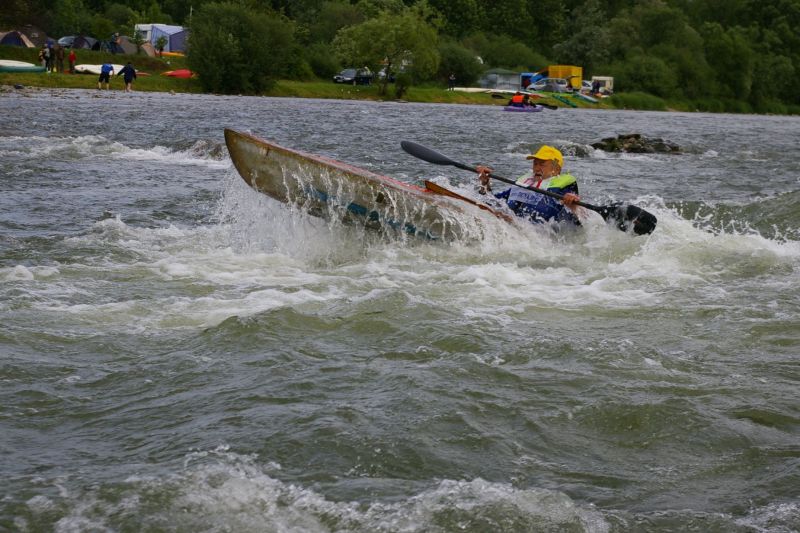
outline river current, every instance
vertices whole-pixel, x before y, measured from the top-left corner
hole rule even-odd
[[[503,113],[499,107],[83,91],[41,90],[0,92],[0,531],[546,532],[790,532],[800,530],[800,165],[800,119],[794,117],[558,109],[528,114]],[[399,142],[410,139],[468,164],[491,164],[498,174],[514,177],[529,168],[524,156],[544,142],[564,150],[566,170],[578,177],[582,198],[598,206],[624,200],[658,216],[658,229],[645,238],[624,233],[591,216],[577,233],[491,222],[480,241],[442,243],[396,238],[308,216],[249,189],[232,167],[222,138],[225,127],[253,133],[288,147],[329,157],[412,183],[429,178],[471,195],[475,177],[457,168],[432,166],[401,151]],[[678,155],[608,154],[589,146],[600,138],[634,132],[671,141],[683,148]]]

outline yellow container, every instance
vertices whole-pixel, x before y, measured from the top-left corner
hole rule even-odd
[[[582,67],[570,65],[550,65],[548,68],[548,77],[553,78],[561,78],[566,79],[568,83],[570,83],[573,88],[580,89],[582,81],[583,71]]]

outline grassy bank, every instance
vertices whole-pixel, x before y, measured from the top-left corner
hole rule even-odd
[[[131,61],[141,75],[134,81],[133,88],[137,91],[150,91],[184,93],[203,93],[202,87],[197,79],[184,79],[162,76],[165,71],[187,68],[186,59],[181,57],[151,58],[145,55],[126,56],[87,50],[77,50],[77,64],[101,64],[106,62],[121,64]],[[390,85],[386,95],[380,95],[378,85],[359,86],[336,84],[328,80],[306,81],[281,80],[271,89],[264,92],[262,96],[383,101],[395,101],[394,86]],[[97,76],[88,74],[0,73],[0,85],[11,86],[19,85],[27,87],[97,89]],[[446,103],[503,106],[506,100],[493,98],[486,93],[470,93],[445,90],[443,86],[424,85],[412,87],[402,96],[405,101],[421,103]],[[0,46],[0,59],[10,59],[30,62],[38,65],[38,50],[7,46]],[[571,98],[578,107],[610,107],[608,102],[594,104]],[[121,77],[113,76],[111,82],[111,90],[122,90],[124,86]],[[549,97],[542,101],[548,104],[566,108],[562,102]]]

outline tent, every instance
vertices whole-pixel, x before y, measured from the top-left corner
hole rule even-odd
[[[0,33],[0,44],[3,45],[16,46],[32,48],[37,46],[24,34],[16,30]]]
[[[171,52],[182,51],[186,51],[186,42],[188,34],[187,30],[180,26],[174,26],[159,24],[152,24],[151,38],[150,42],[155,46],[159,38],[162,36],[166,37],[167,41],[164,51]]]
[[[116,54],[120,54],[135,55],[137,52],[137,48],[135,44],[130,41],[129,37],[125,36],[121,36],[117,38],[116,42],[112,41],[109,41],[108,48],[110,52]]]
[[[145,52],[149,57],[156,57],[157,53],[155,49],[151,43],[147,42],[146,42],[141,45],[141,50]]]
[[[162,24],[136,24],[135,29],[141,36],[144,40],[149,42],[155,47],[158,40],[162,36],[166,38],[166,44],[163,51],[170,52],[186,52],[186,43],[188,35],[188,30],[181,26],[174,26]]]
[[[72,44],[72,48],[77,49],[99,49],[99,44],[97,40],[91,37],[81,35],[75,38]]]

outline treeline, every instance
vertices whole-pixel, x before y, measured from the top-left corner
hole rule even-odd
[[[5,0],[10,6],[0,11],[0,30],[34,23],[53,36],[84,33],[103,38],[116,31],[129,36],[135,23],[156,22],[186,25],[191,28],[189,60],[209,90],[224,92],[259,92],[279,77],[328,79],[342,67],[366,66],[396,79],[398,92],[412,83],[443,82],[452,71],[461,85],[471,85],[489,67],[533,72],[549,64],[571,64],[583,66],[586,79],[592,75],[614,75],[617,91],[650,93],[665,100],[691,102],[696,108],[716,111],[797,112],[800,101],[800,0],[485,0],[238,0],[224,3],[199,0]]]

